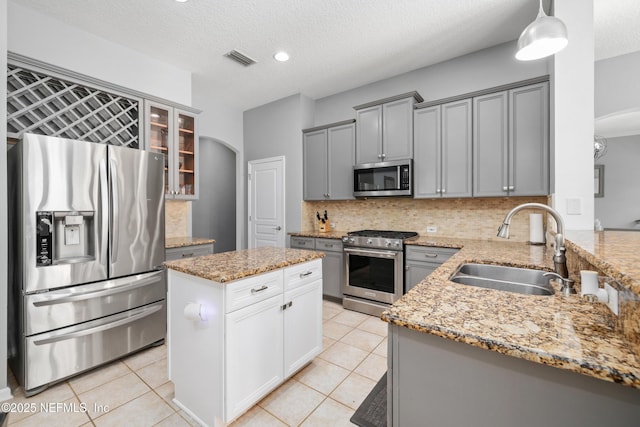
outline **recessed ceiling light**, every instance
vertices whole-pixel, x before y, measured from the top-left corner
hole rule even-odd
[[[280,62],[285,62],[289,60],[289,54],[283,51],[279,51],[281,52],[278,52],[274,55],[274,59]]]
[[[183,3],[189,1],[187,0],[174,0],[177,2]]]

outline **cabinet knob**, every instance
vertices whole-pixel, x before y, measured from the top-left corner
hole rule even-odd
[[[441,191],[441,193],[445,193],[446,191],[447,190],[443,188]]]
[[[436,193],[441,193],[441,189],[439,188],[437,188],[436,191]]]
[[[516,188],[514,186],[510,186],[507,188],[511,191],[512,191]]]
[[[509,188],[507,186],[503,186],[502,190],[504,191],[508,191]]]

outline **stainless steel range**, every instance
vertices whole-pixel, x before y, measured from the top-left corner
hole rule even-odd
[[[345,272],[343,291],[343,304],[345,308],[373,315],[379,315],[391,304],[402,296],[404,287],[404,241],[417,238],[418,233],[414,232],[385,231],[380,230],[362,230],[349,233],[343,237]]]

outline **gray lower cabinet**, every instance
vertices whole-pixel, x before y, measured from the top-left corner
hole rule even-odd
[[[344,267],[343,260],[343,246],[341,241],[337,239],[333,239],[317,238],[315,244],[316,250],[323,251],[326,255],[323,259],[323,294],[335,298],[342,300],[342,287]]]
[[[323,295],[342,300],[342,284],[344,272],[343,255],[343,247],[342,243],[339,239],[315,238],[295,236],[291,236],[290,241],[290,248],[313,249],[324,252],[326,256],[322,259],[323,279]]]
[[[176,248],[168,248],[165,252],[167,261],[198,256],[211,254],[214,253],[214,246],[213,242],[208,244],[196,245],[180,247]]]
[[[419,283],[459,250],[454,248],[432,247],[407,245],[406,250],[405,273],[405,293],[410,290]]]
[[[303,131],[303,194],[304,200],[344,200],[353,199],[353,166],[355,162],[355,125],[352,120],[344,124],[317,129],[317,128]]]
[[[499,353],[426,333],[416,331],[407,327],[389,324],[388,367],[387,376],[389,401],[387,405],[388,426],[470,426],[479,427],[516,426],[520,427],[563,426],[598,427],[602,426],[631,427],[637,425],[640,414],[637,389],[597,379],[566,370]]]
[[[472,197],[472,107],[471,98],[415,110],[414,115],[414,198]]]
[[[536,196],[549,194],[549,115],[548,82],[518,88],[473,98],[473,133],[474,147],[473,168],[474,174],[473,195],[477,197],[506,196]]]

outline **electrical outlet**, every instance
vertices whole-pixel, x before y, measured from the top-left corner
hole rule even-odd
[[[426,230],[428,234],[429,233],[437,233],[437,227],[435,226],[428,226]]]
[[[615,315],[619,315],[619,297],[618,299],[619,294],[618,290],[609,284],[605,282],[604,287],[608,295],[608,300],[607,305]]]

